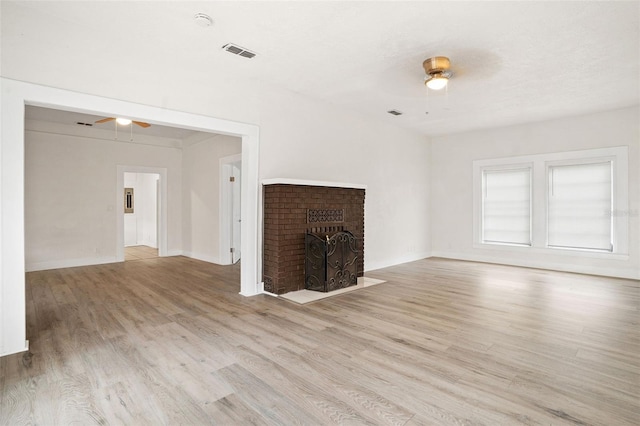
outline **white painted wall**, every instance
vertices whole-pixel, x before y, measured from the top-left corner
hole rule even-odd
[[[429,256],[428,208],[429,148],[424,136],[357,115],[341,108],[250,80],[240,80],[235,76],[225,75],[223,69],[212,70],[205,76],[192,74],[194,68],[184,68],[182,75],[170,84],[162,84],[162,91],[154,84],[134,84],[128,77],[119,78],[122,72],[120,67],[107,67],[111,72],[99,69],[90,76],[80,72],[71,79],[74,69],[39,73],[27,66],[18,66],[23,58],[15,57],[8,71],[10,76],[76,91],[93,93],[107,97],[115,97],[133,102],[257,124],[260,128],[260,179],[277,177],[362,183],[368,186],[365,208],[365,232],[367,236],[365,262],[365,270],[371,270]],[[262,238],[259,230],[252,238]],[[158,70],[149,68],[150,76]],[[66,52],[60,52],[62,62]],[[143,71],[147,64],[140,64]]]
[[[176,63],[168,56],[159,55],[156,62],[140,61],[137,55],[121,51],[115,57],[103,50],[89,56],[74,48],[83,38],[52,27],[57,20],[44,22],[43,33],[56,33],[56,43],[45,43],[46,39],[2,38],[3,45],[0,70],[3,90],[2,121],[2,182],[2,280],[0,292],[3,319],[0,328],[0,355],[24,347],[24,304],[23,209],[18,207],[7,210],[6,205],[23,204],[23,177],[21,132],[24,104],[34,101],[38,106],[57,105],[104,114],[121,114],[153,123],[188,123],[191,128],[210,128],[214,131],[243,136],[243,175],[242,262],[242,294],[251,295],[260,291],[261,263],[261,188],[255,186],[261,179],[279,177],[361,183],[368,186],[365,205],[366,271],[427,256],[429,252],[429,145],[423,136],[352,113],[346,105],[338,106],[304,97],[286,89],[229,73],[224,66],[208,69]],[[181,233],[181,211],[172,211],[183,201],[171,185],[182,186],[181,177],[173,172],[173,162],[167,166],[158,164],[158,157],[145,155],[149,148],[136,145],[124,163],[169,168],[169,251],[182,248]],[[98,230],[104,236],[87,243],[78,237],[78,245],[86,249],[64,253],[60,258],[102,258],[106,261],[114,258],[111,226],[107,204],[101,203],[95,207],[86,207],[103,219],[104,227]],[[118,154],[103,147],[103,160],[115,164],[122,160]],[[112,183],[102,182],[105,192],[115,186],[115,178]],[[34,83],[39,86],[22,85],[18,82]],[[35,257],[31,261],[40,263],[42,258]],[[48,66],[41,66],[44,57]]]
[[[431,229],[432,255],[438,256],[527,266],[640,279],[640,154],[639,109],[635,107],[584,116],[568,118],[539,123],[480,131],[436,138],[432,141],[431,162]],[[610,147],[627,146],[629,150],[628,183],[629,208],[626,213],[629,221],[629,252],[625,259],[611,255],[612,259],[596,258],[578,252],[536,253],[524,250],[506,250],[502,247],[473,248],[473,191],[472,162],[476,160]]]
[[[183,255],[206,261],[221,264],[220,251],[220,158],[240,153],[242,149],[241,140],[236,137],[212,134],[209,138],[195,142],[185,141],[183,152],[183,185],[182,189],[183,205]]]
[[[120,58],[112,64],[107,61],[87,74],[73,67],[34,69],[29,58],[11,54],[15,49],[3,53],[3,76],[69,90],[213,117],[254,124],[260,127],[259,179],[272,178],[290,178],[361,183],[368,186],[365,208],[366,245],[365,270],[371,270],[429,256],[428,208],[429,152],[428,140],[421,135],[353,113],[345,106],[338,106],[308,98],[279,87],[229,74],[223,67],[204,71],[196,67],[171,67],[175,73],[160,76],[158,64],[140,63],[122,68]],[[41,54],[62,64],[77,61],[74,51],[66,49],[43,50],[37,45],[31,47],[31,55]],[[246,237],[260,239],[262,233],[259,221],[256,235]],[[138,78],[131,78],[132,69]]]
[[[350,182],[367,186],[365,202],[365,272],[392,265],[427,257],[430,251],[429,220],[429,144],[425,137],[380,122],[376,122],[331,106],[292,94],[284,92],[272,95],[271,102],[264,101],[261,118],[266,124],[261,129],[261,153],[260,178],[290,178],[321,181]]]
[[[159,174],[138,173],[138,186],[140,189],[136,197],[138,206],[142,210],[138,212],[139,216],[137,230],[137,236],[138,244],[147,246],[157,248],[158,212],[157,198]]]
[[[151,173],[140,173],[124,172],[124,188],[134,188],[134,209],[133,213],[123,213],[124,217],[124,247],[142,245],[157,248],[157,186],[159,175]]]
[[[168,208],[168,252],[181,252],[181,149],[92,138],[70,126],[63,126],[66,134],[56,134],[46,130],[52,126],[47,123],[28,122],[25,137],[25,258],[27,271],[80,265],[116,262],[117,242],[117,215],[122,215],[122,211],[115,204],[118,195],[122,197],[120,189],[116,187],[117,165],[136,165],[150,167],[163,167],[168,169],[168,195],[172,200]],[[144,191],[136,192],[136,202],[144,201]],[[54,131],[60,132],[62,127],[56,124]],[[139,217],[142,232],[144,217]]]

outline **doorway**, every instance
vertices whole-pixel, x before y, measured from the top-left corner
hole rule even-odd
[[[125,261],[146,259],[158,257],[158,233],[159,223],[158,219],[159,211],[158,195],[160,175],[156,173],[144,173],[124,172],[124,180],[123,199],[124,231]]]
[[[168,256],[167,243],[167,169],[150,167],[134,166],[117,166],[117,198],[115,206],[117,211],[116,244],[116,256],[118,261],[125,261],[127,252],[132,255],[134,250],[126,250],[131,247],[147,247],[152,250],[157,250],[156,257]],[[150,250],[142,250],[136,257],[150,256]]]

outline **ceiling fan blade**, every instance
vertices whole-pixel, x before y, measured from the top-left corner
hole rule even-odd
[[[115,120],[115,117],[109,117],[96,121],[95,123],[99,124]]]
[[[133,123],[141,127],[145,128],[150,127],[150,124],[145,122],[135,121],[133,121]]]

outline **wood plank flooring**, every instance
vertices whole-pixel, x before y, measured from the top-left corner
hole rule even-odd
[[[0,425],[106,424],[110,425],[211,424],[324,425],[328,424],[411,425],[635,425],[640,424],[640,282],[433,258],[377,271],[368,275],[388,282],[305,305],[263,295],[250,298],[239,296],[239,265],[222,267],[179,256],[95,266],[27,273],[27,324],[32,356],[30,364],[20,354],[0,358]]]
[[[142,245],[137,246],[129,246],[124,248],[125,261],[129,261],[145,259],[149,259],[158,257],[158,249]]]

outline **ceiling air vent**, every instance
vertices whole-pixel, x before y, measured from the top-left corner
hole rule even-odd
[[[223,46],[222,49],[228,52],[247,58],[252,58],[256,56],[256,53],[250,51],[244,48],[234,44],[230,43]]]
[[[94,125],[91,123],[80,122],[76,122],[77,125],[86,126],[90,127]]]
[[[393,115],[396,116],[402,115],[403,113],[397,110],[391,110],[387,111],[388,113]]]

